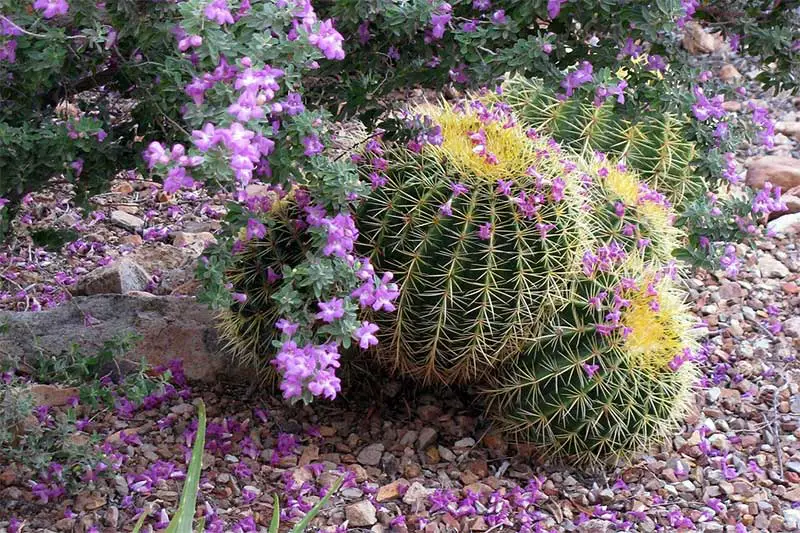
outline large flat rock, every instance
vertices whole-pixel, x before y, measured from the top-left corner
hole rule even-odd
[[[94,354],[105,342],[124,332],[137,332],[142,338],[128,356],[135,361],[145,358],[152,365],[164,364],[173,359],[182,359],[187,377],[211,382],[223,368],[229,367],[229,360],[220,350],[212,311],[192,298],[138,294],[105,294],[77,297],[56,308],[39,312],[0,312],[0,357],[27,357],[41,350],[58,355],[77,343],[85,354]]]

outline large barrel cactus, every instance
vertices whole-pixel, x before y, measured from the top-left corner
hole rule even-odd
[[[515,356],[532,328],[563,303],[565,284],[578,251],[576,224],[575,180],[570,168],[565,169],[558,145],[541,140],[532,140],[502,109],[486,109],[479,102],[424,110],[441,128],[441,144],[424,146],[419,153],[399,146],[388,150],[387,182],[368,198],[358,216],[361,241],[377,270],[394,272],[400,291],[395,314],[375,318],[381,328],[380,359],[398,372],[432,383],[472,382],[507,358]]]
[[[441,128],[440,142],[415,150],[397,146],[387,149],[386,183],[369,196],[358,216],[362,244],[377,269],[394,272],[400,291],[395,315],[376,317],[383,337],[378,357],[398,372],[430,382],[447,384],[472,382],[518,353],[522,341],[538,334],[537,329],[570,301],[569,282],[581,273],[592,251],[610,252],[612,264],[633,257],[659,267],[669,262],[678,241],[668,200],[637,180],[622,164],[591,154],[585,159],[565,151],[552,139],[521,128],[503,103],[493,106],[474,99],[457,106],[427,107],[422,110]],[[372,165],[365,165],[364,174],[374,172]]]
[[[628,454],[646,449],[669,434],[693,403],[693,385],[697,373],[691,357],[696,344],[692,334],[692,318],[683,308],[679,294],[667,276],[650,274],[632,261],[618,269],[599,273],[575,282],[572,303],[554,316],[540,336],[531,342],[518,359],[505,365],[487,392],[490,411],[503,429],[520,440],[535,445],[543,457],[588,465],[622,458]]]
[[[612,101],[598,106],[589,98],[578,96],[564,99],[538,81],[517,76],[507,80],[503,87],[503,99],[526,125],[550,136],[579,153],[585,154],[599,151],[624,160],[631,169],[637,172],[649,186],[666,194],[673,203],[681,203],[685,198],[695,196],[702,188],[702,182],[692,168],[696,153],[694,144],[686,140],[685,126],[675,117],[667,113],[650,115],[633,122],[621,119]]]

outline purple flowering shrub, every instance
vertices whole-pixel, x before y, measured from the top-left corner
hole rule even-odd
[[[341,32],[359,36],[346,42],[345,50],[358,70],[336,76],[345,77],[346,105],[338,107],[346,113],[358,113],[365,122],[380,117],[384,102],[375,95],[420,82],[437,88],[447,84],[468,88],[496,84],[508,73],[537,77],[561,99],[575,98],[601,106],[608,103],[615,120],[636,122],[653,115],[671,114],[680,128],[681,142],[694,144],[695,156],[686,162],[691,170],[684,178],[687,200],[694,207],[678,206],[689,218],[701,208],[725,219],[706,224],[703,217],[691,221],[692,239],[681,255],[697,264],[715,265],[726,242],[746,241],[759,232],[749,230],[761,216],[754,210],[732,209],[737,201],[717,201],[717,196],[724,197],[729,184],[741,181],[732,156],[745,140],[771,146],[774,130],[766,110],[749,101],[741,114],[728,113],[723,106],[725,100],[749,98],[745,88],[725,84],[710,73],[693,66],[681,44],[682,28],[694,18],[708,22],[712,30],[721,29],[733,54],[758,56],[765,64],[774,64],[757,78],[763,85],[796,90],[800,60],[799,2],[747,2],[743,0],[644,2],[596,2],[577,0],[542,0],[523,2],[496,0],[456,0],[449,2],[420,0],[400,3],[388,2],[378,7],[356,2],[334,2],[322,4],[321,11],[336,17]],[[700,242],[724,241],[721,246],[697,247]],[[377,123],[390,131],[392,121]],[[363,72],[363,65],[369,65],[369,74]]]
[[[342,60],[342,38],[329,21],[318,19],[310,3],[291,1],[242,3],[236,11],[225,2],[186,1],[179,6],[182,15],[181,28],[191,55],[184,118],[192,133],[189,146],[177,142],[170,147],[153,140],[143,154],[153,174],[163,177],[165,191],[176,194],[215,181],[231,192],[236,202],[229,206],[227,233],[220,246],[201,261],[200,276],[208,287],[203,299],[248,319],[265,309],[271,313],[269,320],[260,321],[264,331],[252,335],[257,348],[248,354],[275,368],[282,377],[280,387],[286,399],[310,401],[314,397],[335,398],[341,386],[336,373],[341,349],[348,349],[353,342],[365,348],[373,344],[374,325],[358,321],[358,309],[365,306],[391,311],[392,287],[390,275],[378,276],[367,261],[353,253],[358,233],[349,205],[369,188],[361,182],[352,161],[330,158],[325,150],[333,144],[325,112],[306,108],[302,94],[303,83],[320,67],[318,62]],[[246,258],[255,249],[255,270],[246,276],[255,276],[267,290],[253,292],[230,269],[254,267]],[[293,237],[275,244],[274,232],[279,225],[290,228]],[[292,203],[292,213],[279,222],[273,215]],[[298,252],[289,259],[291,238],[298,242]],[[259,247],[267,253],[278,253],[273,261],[259,255]],[[260,36],[263,27],[270,27],[272,40]],[[358,298],[363,292],[372,297]]]

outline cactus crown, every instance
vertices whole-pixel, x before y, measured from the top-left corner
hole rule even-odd
[[[537,162],[535,148],[521,128],[515,126],[512,117],[501,109],[482,106],[474,108],[462,103],[455,106],[444,103],[440,107],[424,106],[418,109],[418,113],[430,116],[441,129],[442,142],[438,145],[427,144],[426,149],[435,153],[439,158],[447,161],[457,175],[486,180],[493,183],[500,179],[518,179]]]
[[[507,112],[475,101],[462,105],[420,109],[441,126],[441,144],[427,144],[418,152],[398,146],[387,148],[386,184],[367,198],[358,216],[362,246],[367,247],[376,268],[394,273],[400,289],[396,314],[390,317],[375,317],[384,335],[379,357],[398,371],[427,381],[447,384],[473,381],[519,350],[521,343],[552,309],[562,306],[569,270],[577,263],[573,256],[579,249],[575,226],[577,202],[567,199],[577,193],[577,181],[569,177],[563,166],[558,145],[543,139],[530,139]],[[366,164],[365,175],[373,170]]]

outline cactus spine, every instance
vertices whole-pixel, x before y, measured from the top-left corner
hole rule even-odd
[[[225,274],[232,286],[232,292],[247,295],[244,302],[234,301],[230,308],[223,310],[218,316],[218,331],[235,361],[258,372],[263,381],[271,381],[277,376],[270,362],[275,352],[272,342],[280,337],[274,323],[280,318],[278,304],[272,298],[279,288],[279,279],[284,267],[294,267],[302,261],[309,247],[308,236],[296,226],[297,212],[296,206],[290,198],[274,203],[265,226],[267,231],[265,237],[247,242],[244,249],[236,256],[236,260]]]

